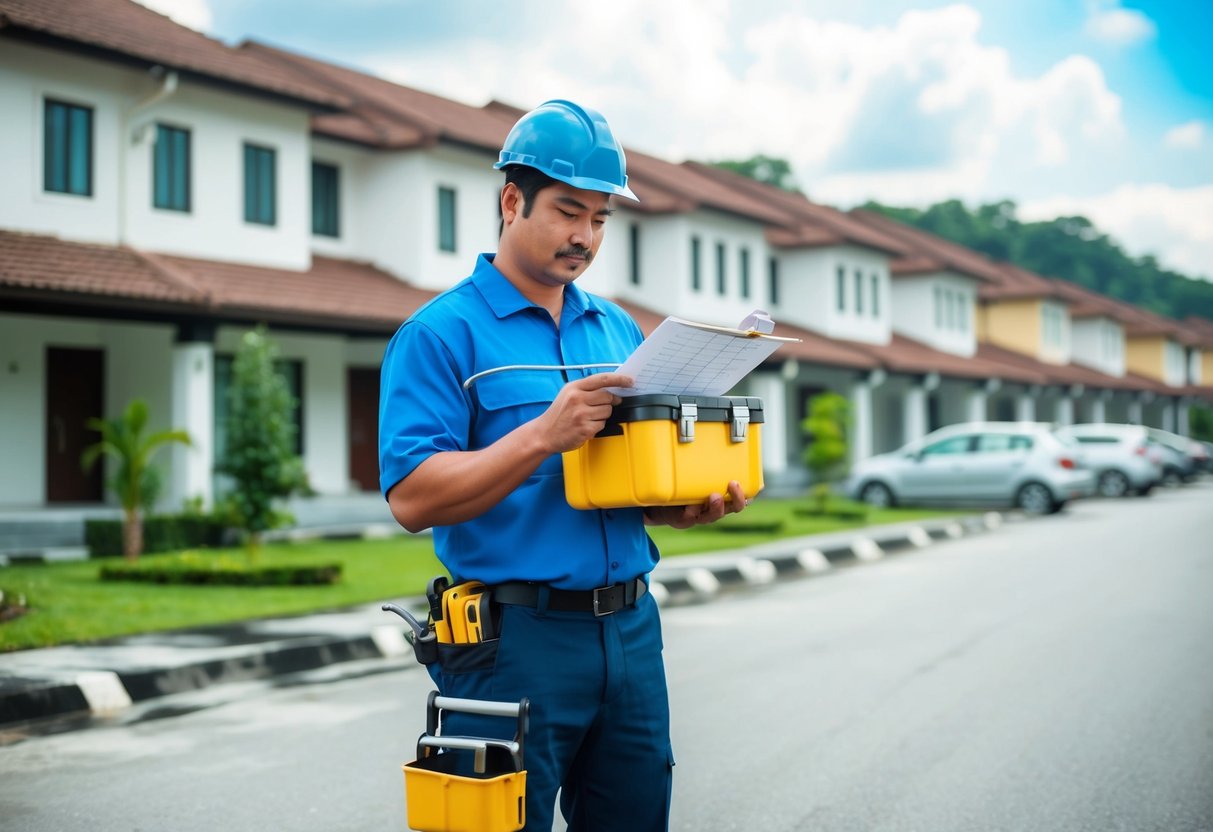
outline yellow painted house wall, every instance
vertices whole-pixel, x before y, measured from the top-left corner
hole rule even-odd
[[[1127,370],[1165,383],[1165,336],[1159,335],[1126,337],[1125,362]]]
[[[1201,376],[1199,383],[1203,385],[1213,385],[1213,347],[1203,347],[1200,365]]]
[[[1040,354],[1042,320],[1041,303],[1038,299],[993,302],[983,305],[977,333],[979,339],[1034,358]]]

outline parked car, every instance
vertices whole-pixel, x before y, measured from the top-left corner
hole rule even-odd
[[[850,496],[876,506],[912,503],[925,504],[1015,506],[1035,515],[1059,511],[1070,500],[1090,496],[1094,491],[1095,477],[1083,463],[1081,449],[1067,445],[1047,424],[986,422],[952,425],[936,431],[896,451],[872,457],[854,465],[846,487]]]
[[[1151,427],[1147,429],[1151,439],[1162,447],[1164,454],[1164,475],[1163,482],[1168,485],[1177,485],[1182,482],[1191,482],[1201,471],[1200,453],[1196,449],[1197,443],[1185,437],[1160,429]]]
[[[1096,492],[1105,497],[1119,497],[1131,494],[1146,495],[1163,479],[1161,453],[1151,453],[1149,433],[1145,427],[1138,425],[1114,424],[1080,424],[1058,428],[1057,433],[1060,437],[1074,439],[1083,450],[1084,462],[1092,471],[1096,481]]]

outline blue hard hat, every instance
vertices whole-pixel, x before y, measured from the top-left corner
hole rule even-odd
[[[510,165],[522,165],[534,168],[552,178],[580,189],[604,192],[639,201],[627,185],[625,151],[615,139],[605,119],[600,113],[565,100],[550,100],[524,115],[513,127],[507,137],[494,168],[500,169]]]

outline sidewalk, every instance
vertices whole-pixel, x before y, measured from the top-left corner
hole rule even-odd
[[[130,636],[82,646],[65,646],[0,654],[0,727],[61,716],[111,713],[141,701],[220,684],[264,679],[354,660],[377,659],[411,660],[411,648],[403,634],[408,627],[374,603],[340,611],[277,619],[252,620],[213,627]],[[922,548],[936,541],[998,529],[1005,517],[993,512],[957,519],[898,524],[806,537],[785,539],[734,550],[667,558],[652,573],[651,585],[656,601],[665,606],[704,602],[725,591],[827,572],[844,564],[881,559],[886,553]],[[424,598],[390,599],[416,610],[425,609]]]

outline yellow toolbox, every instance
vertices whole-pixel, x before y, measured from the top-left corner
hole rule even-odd
[[[699,504],[714,492],[728,497],[728,482],[738,481],[747,497],[755,496],[763,487],[761,447],[762,400],[755,397],[715,397],[660,394],[627,397],[614,410],[604,429],[581,447],[563,454],[566,499],[572,507],[582,509]]]
[[[419,832],[514,832],[525,827],[526,772],[523,766],[523,743],[529,715],[529,701],[524,699],[516,703],[491,702],[443,697],[432,691],[427,704],[427,731],[419,738],[416,761],[402,765],[404,771],[408,826]],[[440,712],[444,710],[517,719],[517,732],[512,740],[440,735]]]

